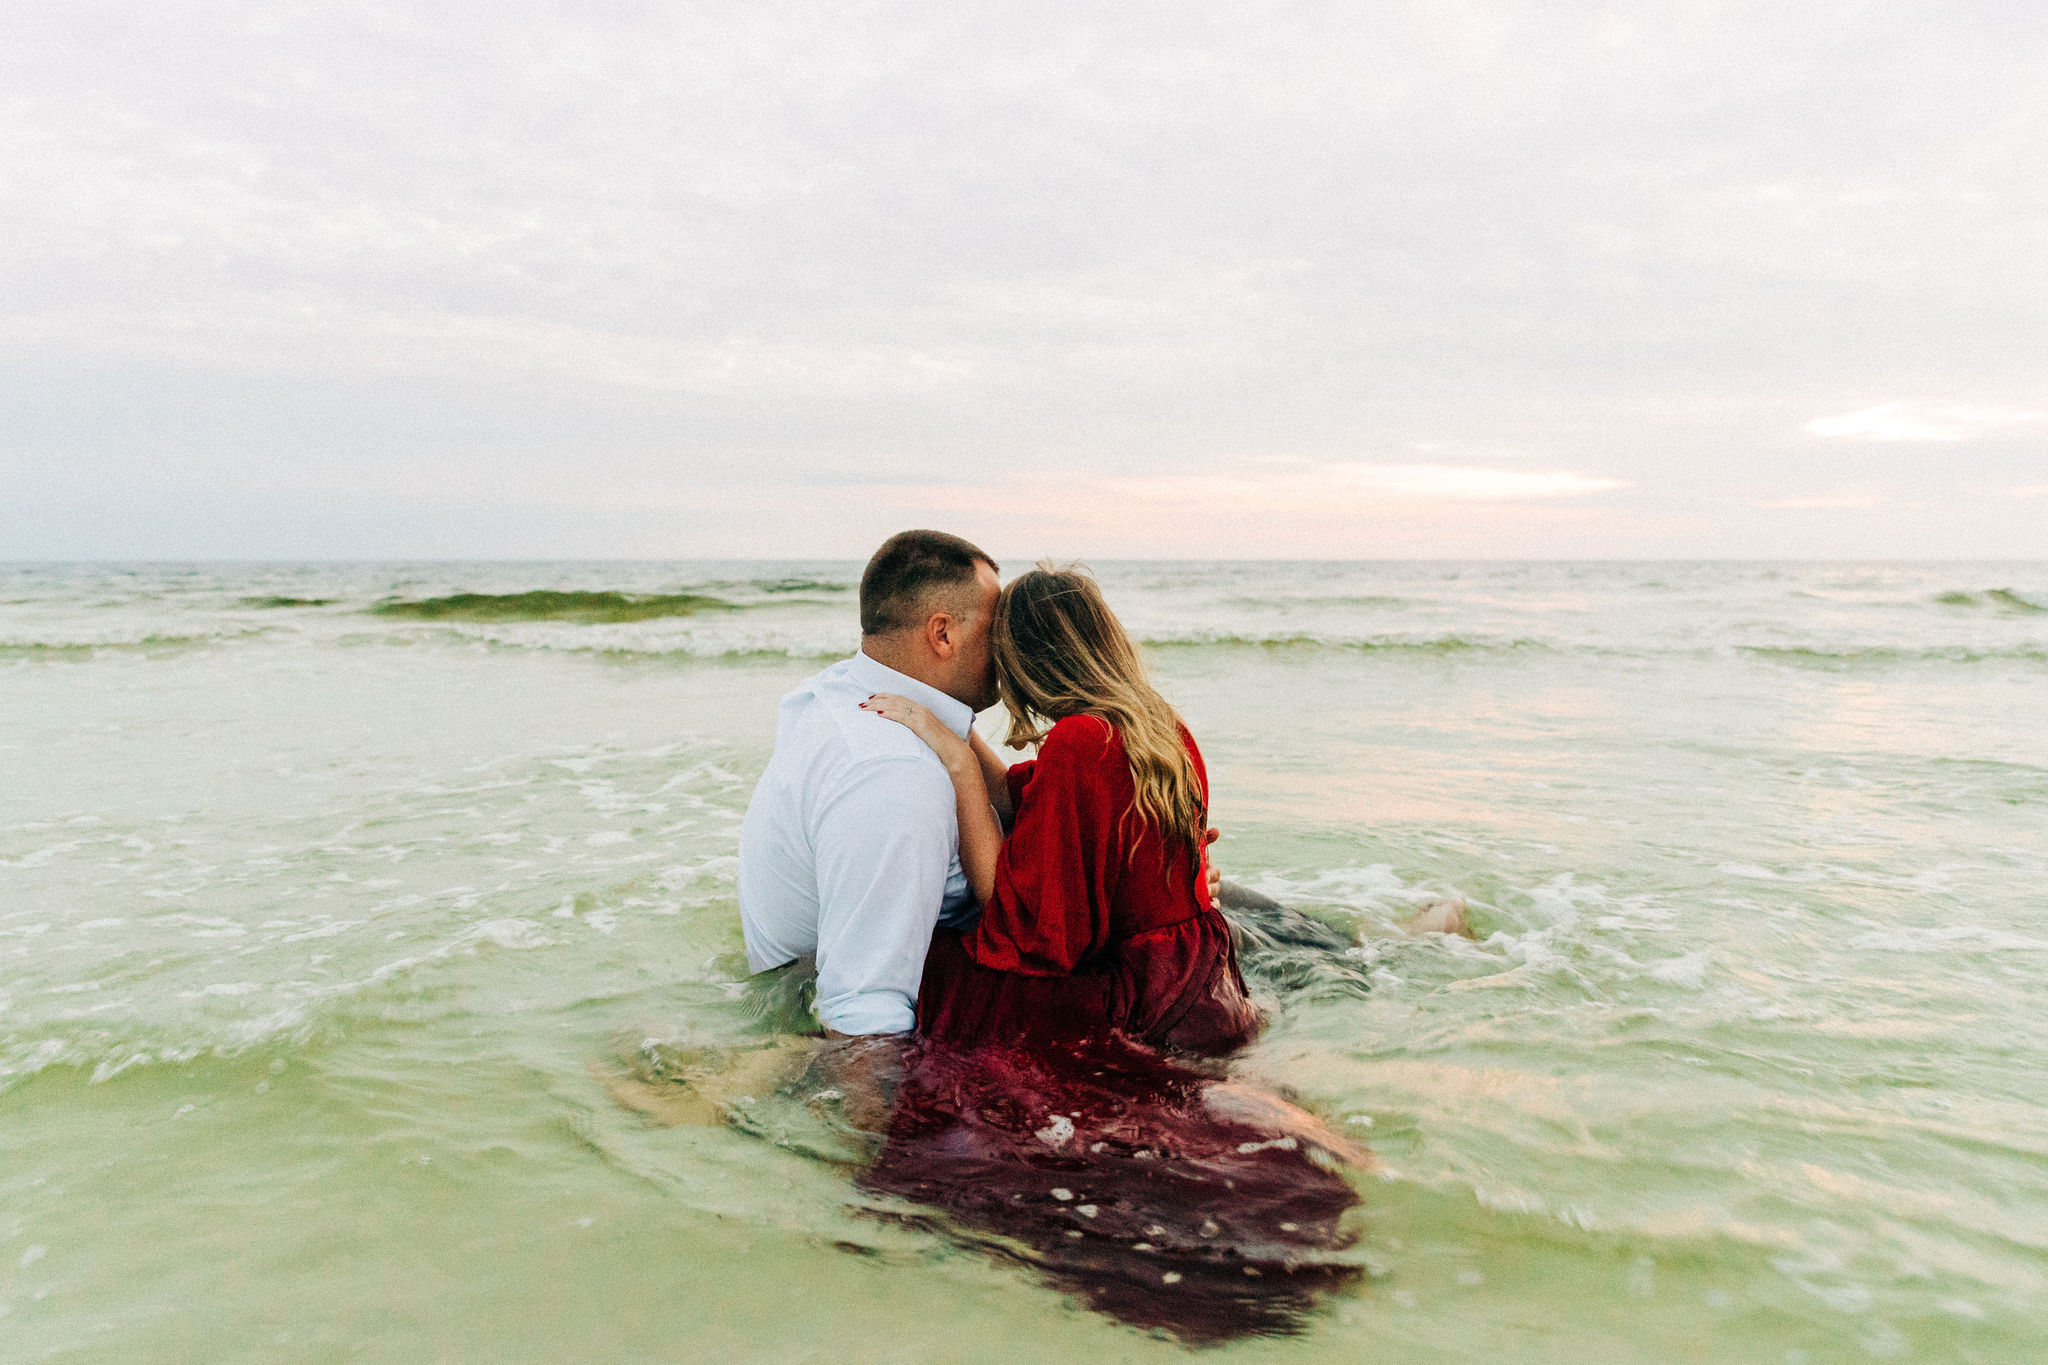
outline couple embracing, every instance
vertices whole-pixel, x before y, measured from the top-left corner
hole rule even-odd
[[[890,1201],[880,1216],[906,1217],[904,1202],[937,1212],[971,1244],[1003,1249],[1118,1319],[1197,1342],[1292,1328],[1319,1292],[1357,1273],[1345,1255],[1358,1196],[1339,1168],[1368,1158],[1309,1114],[1203,1061],[1247,1042],[1259,1029],[1207,857],[1207,774],[1193,738],[1145,677],[1137,651],[1087,574],[1039,567],[1002,587],[993,561],[967,541],[935,531],[908,531],[885,542],[861,577],[862,650],[803,683],[781,702],[775,753],[756,790],[741,834],[740,903],[750,965],[758,973],[815,956],[818,1018],[837,1037],[830,1079],[849,1122],[881,1139],[856,1182]],[[1001,700],[1011,715],[1010,744],[1038,744],[1037,757],[1007,766],[972,729],[974,713]]]
[[[774,755],[752,797],[740,839],[739,898],[750,967],[757,973],[814,957],[820,1023],[842,1036],[909,1035],[962,1046],[1062,1043],[1114,1035],[1175,1052],[1218,1053],[1248,1041],[1260,1024],[1240,973],[1207,857],[1207,776],[1198,747],[1172,708],[1147,681],[1138,653],[1088,574],[1040,566],[1002,587],[994,560],[961,537],[922,529],[891,536],[868,562],[860,583],[861,651],[802,683],[780,703]],[[1010,714],[1009,746],[1038,745],[1037,757],[1008,766],[971,727],[975,713],[1002,700]]]

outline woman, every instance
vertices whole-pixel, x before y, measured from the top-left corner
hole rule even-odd
[[[1011,714],[1010,747],[1039,743],[1039,756],[1007,768],[954,734],[922,706],[892,694],[877,694],[866,706],[918,733],[944,761],[957,791],[962,865],[984,909],[977,923],[964,934],[938,933],[928,958],[917,1012],[920,1035],[962,1045],[1102,1037],[1113,1031],[1147,1044],[1192,1052],[1223,1052],[1252,1038],[1260,1024],[1236,962],[1230,930],[1209,896],[1204,853],[1208,788],[1201,752],[1173,709],[1146,680],[1140,657],[1091,576],[1042,565],[1002,590],[991,632],[1001,696]],[[1014,814],[1006,841],[997,810]]]
[[[934,935],[918,1008],[919,1041],[904,1051],[902,1077],[885,1143],[857,1179],[864,1190],[940,1210],[973,1240],[992,1232],[1056,1283],[1119,1319],[1196,1342],[1293,1329],[1319,1292],[1353,1277],[1346,1217],[1359,1197],[1336,1167],[1365,1157],[1307,1114],[1161,1051],[1219,1053],[1249,1040],[1260,1024],[1239,972],[1229,928],[1212,902],[1205,880],[1206,773],[1196,743],[1144,676],[1139,656],[1090,577],[1040,566],[1003,590],[990,631],[1013,746],[1039,742],[1038,758],[1007,768],[983,745],[961,740],[918,705],[884,694],[869,707],[912,728],[944,759],[958,795],[961,862],[984,908],[972,930]],[[1005,842],[997,810],[1014,812]]]

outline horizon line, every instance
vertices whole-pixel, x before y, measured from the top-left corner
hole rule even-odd
[[[1519,556],[1419,557],[1216,556],[1202,557],[1058,555],[990,552],[995,559],[1037,560],[1042,558],[1086,563],[1167,564],[1637,564],[2048,564],[2048,557],[1875,556],[1788,557],[1784,556]],[[346,565],[489,564],[626,564],[865,563],[859,556],[721,555],[652,557],[594,556],[553,557],[439,556],[393,556],[284,558],[269,556],[159,557],[50,557],[26,559],[0,558],[0,567],[23,568],[54,566]]]

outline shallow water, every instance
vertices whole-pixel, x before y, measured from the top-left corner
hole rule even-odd
[[[874,1216],[820,1129],[766,1100],[731,1126],[662,1128],[612,1102],[591,1066],[647,1045],[686,1049],[759,1043],[740,976],[731,851],[781,691],[853,643],[852,564],[0,567],[0,1355],[12,1359],[954,1359],[1000,1351],[1166,1360],[1185,1349],[1102,1318],[1010,1262]],[[2030,565],[1100,565],[1100,572],[1206,749],[1230,874],[1364,937],[1360,949],[1264,977],[1273,1025],[1239,1067],[1373,1146],[1355,1280],[1291,1338],[1243,1340],[1205,1352],[1221,1359],[2036,1360],[2048,1299],[2048,566]],[[541,590],[720,599],[671,616],[608,598],[566,619],[376,606]],[[1470,898],[1480,941],[1404,941],[1385,932],[1410,906],[1447,890]]]

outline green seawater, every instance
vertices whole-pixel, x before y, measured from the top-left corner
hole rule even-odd
[[[375,615],[425,620],[512,621],[570,621],[582,623],[622,623],[692,615],[704,611],[731,609],[732,604],[705,594],[632,594],[613,591],[533,590],[506,594],[463,593],[424,599],[393,599],[380,602],[369,609]],[[273,597],[251,600],[251,604],[274,607],[327,606],[326,600]],[[764,586],[767,591],[783,590],[780,585]]]
[[[874,1214],[824,1127],[765,1100],[724,1124],[664,1126],[618,1104],[599,1077],[622,1058],[764,1045],[738,954],[733,849],[781,692],[854,643],[853,564],[0,566],[0,1361],[1180,1360],[1189,1349],[1086,1311],[1014,1263]],[[1299,1336],[1239,1340],[1198,1354],[1239,1361],[2035,1362],[2048,1348],[2048,621],[2044,565],[1126,565],[1099,566],[1106,587],[1206,751],[1229,875],[1356,934],[1360,945],[1264,991],[1272,1023],[1236,1073],[1290,1095],[1371,1148],[1354,1287],[1326,1299]],[[376,603],[538,593],[717,598],[733,609],[625,620],[378,617]],[[1396,934],[1410,908],[1447,891],[1472,902],[1477,942]]]

